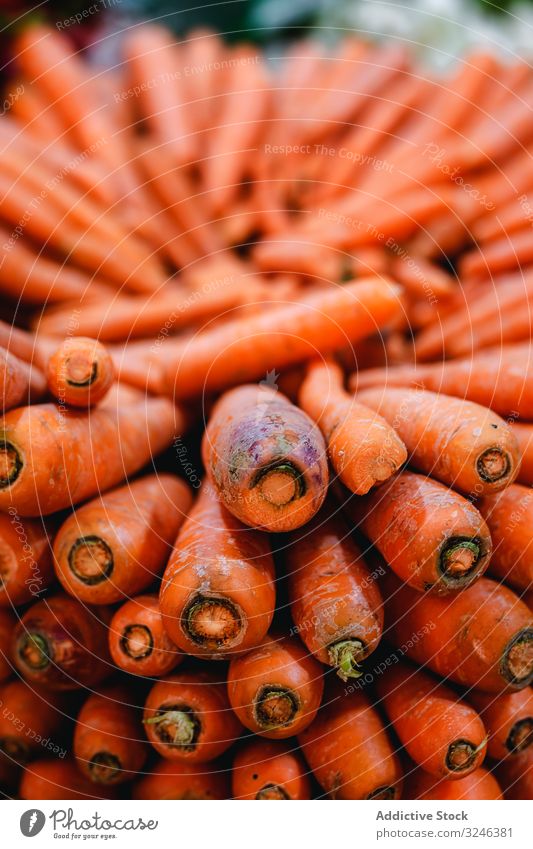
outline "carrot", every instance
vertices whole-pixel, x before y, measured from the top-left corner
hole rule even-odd
[[[275,604],[274,567],[268,537],[244,526],[225,509],[210,486],[204,484],[198,498],[180,532],[162,580],[160,599],[160,606],[164,626],[171,640],[183,651],[194,656],[216,659],[237,651],[243,652],[257,645],[267,633],[272,620]]]
[[[484,498],[480,501],[479,508],[487,523],[492,537],[494,549],[488,572],[494,577],[509,584],[517,591],[526,591],[533,586],[533,552],[531,530],[533,519],[533,492],[530,487],[514,484],[502,492]]]
[[[214,408],[203,437],[202,450],[204,465],[211,481],[225,507],[244,524],[264,530],[290,531],[306,523],[319,509],[325,498],[328,482],[326,448],[319,430],[309,417],[270,384],[269,376],[263,385],[244,385],[227,392]]]
[[[296,735],[312,722],[319,708],[323,691],[323,670],[319,663],[309,656],[299,641],[294,638],[266,636],[257,647],[243,656],[232,659],[228,673],[228,694],[231,706],[244,726],[255,733],[273,739],[281,739]]]
[[[157,682],[149,692],[144,711],[144,727],[150,743],[163,758],[190,763],[204,763],[214,759],[231,746],[241,731],[241,725],[230,707],[224,684],[219,682],[216,676],[207,672],[196,672],[178,676],[172,676],[163,682]]]
[[[531,235],[529,225],[523,229],[505,235],[498,239],[493,239],[488,244],[484,244],[480,250],[476,249],[464,255],[459,261],[458,269],[460,276],[470,277],[484,276],[488,273],[494,274],[520,267],[533,261],[533,251],[531,245]]]
[[[172,544],[191,504],[191,490],[180,480],[170,475],[151,475],[139,479],[82,506],[69,517],[59,530],[54,542],[54,559],[57,576],[67,592],[85,602],[96,604],[106,604],[121,600],[144,589],[160,576],[170,553]]]
[[[117,484],[140,468],[153,456],[170,444],[175,432],[180,429],[179,411],[165,399],[147,399],[141,403],[132,404],[116,410],[106,407],[97,407],[88,414],[80,411],[64,410],[52,403],[20,408],[7,413],[0,422],[2,438],[0,445],[0,511],[13,507],[22,516],[46,515],[86,499]]]
[[[114,379],[114,368],[112,358],[102,344],[95,339],[77,336],[66,338],[49,360],[47,371],[47,379],[50,392],[61,404],[82,408],[86,408],[102,400]]]
[[[520,691],[498,695],[486,694],[474,691],[468,694],[468,698],[480,715],[488,732],[488,755],[494,759],[501,760],[510,755],[514,757],[528,748],[533,742],[533,692],[530,687]]]
[[[78,715],[74,732],[73,751],[80,771],[93,783],[106,785],[122,783],[131,779],[142,769],[148,753],[140,719],[134,705],[129,704],[131,697],[125,688],[115,685],[92,694],[84,703]]]
[[[332,248],[328,245],[318,244],[293,238],[281,238],[281,233],[279,237],[261,240],[253,249],[252,256],[255,265],[263,272],[275,272],[305,274],[315,282],[337,282],[341,280],[344,255],[340,251]]]
[[[22,360],[0,347],[0,402],[3,413],[25,402],[38,400],[44,395],[46,388],[46,381],[41,371],[35,367],[31,368]]]
[[[407,458],[405,447],[392,427],[381,417],[351,398],[342,387],[342,371],[333,361],[325,362],[316,361],[308,367],[307,376],[300,387],[299,402],[303,410],[316,421],[326,441],[329,459],[341,481],[353,492],[360,496],[367,493],[374,485],[383,481],[400,468]]]
[[[430,591],[442,594],[462,589],[476,581],[485,570],[490,560],[492,545],[489,530],[481,514],[471,502],[431,478],[405,471],[362,499],[350,499],[345,506],[351,518],[377,549],[400,579],[421,592]]]
[[[54,575],[52,565],[50,533],[52,529],[43,524],[42,520],[34,519],[23,519],[17,516],[16,511],[11,510],[6,514],[0,514],[0,607],[5,607],[23,604],[40,595],[51,583]]]
[[[393,278],[403,285],[407,292],[414,297],[425,298],[431,297],[436,298],[445,298],[453,294],[456,287],[452,277],[437,266],[420,257],[404,259],[400,257],[392,260],[389,272]]]
[[[181,763],[166,760],[162,760],[155,764],[151,771],[145,774],[134,783],[132,794],[134,799],[143,800],[221,800],[230,798],[229,781],[222,767],[215,771],[215,767],[212,763],[207,767],[193,762]]]
[[[111,788],[103,788],[93,783],[80,773],[74,760],[63,760],[59,759],[49,760],[34,760],[25,768],[21,781],[19,790],[20,798],[31,801],[36,800],[92,800],[112,797]]]
[[[343,680],[361,675],[359,663],[375,650],[381,638],[383,623],[382,599],[374,576],[370,572],[344,524],[337,517],[327,518],[319,516],[300,534],[292,534],[287,554],[287,563],[289,570],[289,595],[292,617],[296,632],[312,654],[321,662],[333,667]]]
[[[398,737],[411,758],[427,772],[439,778],[455,779],[460,778],[481,766],[486,753],[487,737],[484,725],[479,715],[469,704],[460,700],[454,691],[423,671],[402,663],[390,668],[377,682],[378,695]]]
[[[317,351],[324,353],[357,341],[369,335],[392,318],[399,310],[396,289],[384,281],[369,279],[330,290],[316,292],[305,301],[271,309],[263,313],[230,322],[201,334],[190,342],[178,343],[167,349],[163,369],[163,383],[165,390],[177,399],[198,395],[203,391],[220,390],[234,383],[261,379],[272,369],[281,369],[317,356]]]
[[[511,590],[484,577],[466,589],[448,598],[442,598],[432,594],[420,594],[406,585],[401,585],[395,576],[389,574],[385,583],[386,601],[386,622],[394,645],[401,647],[412,660],[428,666],[437,674],[468,687],[475,687],[487,692],[500,692],[505,689],[522,689],[533,680],[533,615],[526,606]]]
[[[32,363],[40,351],[36,337],[31,333],[6,322],[0,321],[0,346],[5,349],[18,358],[28,363]]]
[[[105,609],[96,607],[89,610],[76,600],[64,594],[57,594],[31,606],[20,619],[13,635],[13,653],[16,666],[30,683],[53,690],[73,690],[84,686],[91,687],[101,682],[112,671],[107,646],[107,626],[110,618]]]
[[[324,705],[313,723],[299,735],[298,740],[306,760],[328,798],[339,799],[400,799],[402,777],[399,763],[379,715],[366,696],[361,693],[334,696]]]
[[[517,479],[519,483],[531,486],[533,483],[533,427],[530,423],[514,422],[512,428],[518,443],[521,456],[521,461]]]
[[[137,94],[140,110],[150,130],[172,155],[178,164],[191,161],[195,158],[195,142],[188,125],[188,104],[184,99],[186,95],[183,76],[178,64],[182,51],[167,29],[153,24],[132,28],[125,34],[122,49],[127,63],[126,67],[127,77],[126,86],[131,83],[130,89]]]
[[[307,768],[298,750],[286,743],[268,740],[253,739],[239,748],[234,761],[232,776],[233,799],[242,800],[307,800],[311,798],[311,786]]]
[[[497,778],[504,792],[505,799],[516,800],[531,800],[533,797],[533,751],[531,748],[522,754],[508,757],[504,760],[497,770]]]
[[[64,723],[63,700],[57,694],[40,691],[21,680],[13,680],[0,687],[0,696],[2,708],[0,715],[0,752],[12,762],[26,763],[44,749],[56,754],[61,753],[60,738],[61,727]]]
[[[407,778],[404,798],[408,799],[435,800],[441,801],[448,800],[499,800],[503,798],[500,786],[492,774],[482,767],[466,776],[453,781],[444,779],[439,780],[420,769],[417,770]]]
[[[349,381],[350,390],[356,391],[375,386],[417,386],[424,389],[468,400],[489,408],[504,417],[509,416],[533,417],[533,371],[529,356],[530,348],[528,344],[507,345],[475,352],[474,357],[466,357],[438,363],[422,364],[370,369],[353,374]],[[519,440],[518,429],[512,430]]]
[[[13,630],[17,621],[11,610],[4,608],[0,608],[0,681],[6,680],[12,675],[13,667],[11,660],[11,642]]]
[[[477,404],[424,390],[376,388],[357,392],[356,399],[379,413],[392,425],[405,444],[412,463],[416,468],[467,494],[479,496],[498,491],[511,483],[518,473],[519,461],[519,450],[511,429],[498,415]]]
[[[117,610],[111,621],[109,629],[109,648],[112,657],[117,666],[127,672],[146,677],[159,677],[165,675],[182,662],[183,656],[169,638],[164,629],[159,607],[157,595],[142,595],[130,599]]]

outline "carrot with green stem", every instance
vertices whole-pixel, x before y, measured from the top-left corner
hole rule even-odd
[[[109,604],[138,593],[159,577],[171,552],[176,535],[186,516],[192,501],[190,489],[182,480],[167,474],[142,477],[85,504],[69,516],[59,530],[54,541],[54,562],[57,576],[66,591],[85,602],[93,604]]]
[[[169,638],[164,628],[159,606],[158,597],[154,595],[140,595],[127,601],[115,612],[109,627],[109,648],[113,660],[119,668],[132,674],[150,678],[166,675],[183,661],[184,656]]]
[[[234,759],[232,775],[232,788],[233,798],[239,800],[307,800],[311,798],[311,785],[306,764],[295,746],[276,741],[253,739],[240,747]]]
[[[491,536],[482,515],[470,501],[434,480],[405,470],[362,499],[349,499],[344,506],[352,520],[378,550],[399,578],[420,592],[430,591],[441,594],[457,591],[470,585],[483,574],[489,563],[492,550]]]
[[[400,468],[407,458],[405,447],[393,428],[380,416],[355,400],[344,391],[342,370],[332,361],[317,361],[309,365],[306,377],[300,387],[299,398],[300,406],[318,425],[326,441],[328,456],[337,475],[350,490],[358,495],[366,494],[374,485],[385,480]]]
[[[89,800],[115,798],[111,788],[95,784],[81,774],[74,759],[58,759],[49,760],[36,760],[27,765],[22,776],[19,790],[20,798],[30,801],[39,800]]]
[[[80,336],[66,338],[49,360],[47,367],[47,378],[49,390],[59,403],[83,409],[99,402],[106,394],[114,378],[114,368],[112,358],[105,348],[98,340]]]
[[[211,481],[225,507],[245,524],[265,530],[289,531],[304,524],[318,511],[325,497],[328,483],[326,447],[319,430],[310,418],[283,395],[265,381],[265,385],[243,385],[227,392],[219,401],[213,410],[202,441],[202,450],[204,465]]]
[[[11,675],[13,670],[11,646],[12,636],[17,620],[12,611],[6,608],[0,608],[0,681],[7,680]]]
[[[162,580],[160,596],[160,606],[164,626],[172,641],[183,651],[194,656],[216,659],[251,649],[261,641],[270,627],[275,607],[274,567],[268,537],[241,524],[221,503],[211,486],[205,483],[179,534]]]
[[[404,443],[414,467],[463,492],[480,496],[498,491],[512,483],[519,470],[519,449],[509,425],[495,413],[475,403],[424,390],[385,387],[358,391],[355,399],[382,415],[394,428]]]
[[[271,739],[283,739],[299,733],[312,722],[320,706],[323,690],[323,668],[304,648],[297,638],[267,636],[251,651],[231,661],[228,673],[228,694],[231,706],[244,726],[255,733]]]
[[[481,768],[458,780],[438,779],[419,768],[406,776],[404,798],[409,799],[429,801],[481,800],[489,801],[502,799],[502,791],[496,779],[487,769]]]
[[[12,507],[22,516],[46,515],[86,499],[117,484],[128,475],[132,475],[155,455],[169,445],[176,432],[180,432],[184,423],[180,410],[164,399],[148,399],[116,409],[104,406],[97,407],[88,414],[80,411],[64,410],[53,404],[44,404],[21,408],[8,412],[1,421],[0,464],[0,509],[5,511]]]
[[[188,763],[205,763],[217,757],[229,748],[241,733],[242,727],[229,704],[224,683],[220,683],[216,676],[207,672],[195,672],[177,676],[172,676],[163,682],[157,682],[150,691],[145,704],[143,721],[148,740],[159,754],[166,759]]]
[[[383,368],[371,368],[354,373],[349,380],[349,388],[355,392],[376,386],[397,387],[419,387],[435,392],[468,400],[489,408],[503,417],[518,417],[529,418],[533,416],[533,361],[530,357],[529,342],[477,351],[473,356],[436,363],[424,363]],[[512,430],[519,442],[521,429],[528,426],[515,423]]]
[[[53,690],[73,690],[83,687],[92,687],[99,683],[110,673],[112,668],[107,647],[107,628],[110,618],[107,609],[95,607],[90,610],[79,602],[66,595],[58,593],[31,606],[20,619],[12,637],[12,648],[14,660],[18,669],[30,683]]]
[[[312,294],[305,300],[270,309],[252,316],[231,321],[202,333],[190,340],[163,346],[162,383],[164,390],[178,399],[197,395],[204,391],[220,390],[236,383],[263,379],[269,370],[285,368],[358,341],[375,332],[397,314],[400,309],[396,288],[385,281],[369,279]]]
[[[330,799],[370,799],[383,800],[400,798],[402,781],[402,775],[399,762],[379,714],[364,694],[355,692],[344,695],[334,691],[324,705],[313,723],[297,737],[305,758],[320,785]]]
[[[6,514],[0,514],[0,606],[5,608],[23,604],[39,596],[52,582],[54,576],[51,553],[51,535],[54,528],[40,519],[24,519],[18,516],[16,511],[11,510]]]
[[[436,673],[464,686],[478,688],[486,692],[521,689],[529,685],[533,677],[533,615],[523,602],[508,588],[484,577],[464,590],[449,597],[441,597],[431,593],[421,594],[399,581],[393,574],[387,574],[384,584],[387,629],[394,645],[402,648],[410,659],[427,666]]]
[[[112,785],[128,781],[140,772],[147,758],[148,750],[139,714],[130,702],[131,697],[126,688],[114,684],[88,696],[77,717],[73,741],[73,752],[81,773],[95,784]]]
[[[375,578],[366,564],[343,522],[337,517],[327,518],[319,515],[304,530],[291,536],[286,558],[289,571],[289,596],[292,616],[296,632],[311,653],[321,662],[334,668],[343,680],[361,675],[360,663],[375,650],[381,639],[383,624],[382,599]]]
[[[0,404],[3,412],[7,411],[26,402],[39,400],[46,391],[46,379],[40,370],[36,367],[32,367],[5,349],[0,347]]]
[[[2,710],[0,714],[0,751],[4,757],[17,763],[26,763],[42,749],[42,741],[51,742],[52,751],[61,752],[60,742],[54,739],[58,735],[65,720],[63,700],[58,694],[41,691],[21,680],[12,680],[0,687],[0,697],[2,701]]]
[[[531,488],[517,484],[513,484],[502,492],[484,497],[479,504],[479,508],[488,525],[493,543],[493,553],[490,561],[489,572],[493,577],[506,582],[518,592],[526,591],[533,586],[533,541],[531,535],[531,530],[533,519],[533,492]]]
[[[487,748],[487,733],[481,717],[469,704],[460,700],[454,691],[423,671],[406,664],[401,663],[390,668],[377,682],[377,691],[383,707],[395,731],[410,757],[427,772],[439,778],[454,779],[461,778],[479,768],[483,762]]]
[[[154,765],[150,772],[145,772],[133,785],[132,794],[135,800],[222,800],[230,798],[229,777],[222,765],[218,767],[212,763],[206,766],[192,762],[180,763],[175,761],[161,760]]]
[[[533,742],[533,691],[530,687],[523,690],[510,693],[504,693],[496,696],[475,691],[469,692],[467,698],[477,710],[488,732],[488,755],[496,760],[502,760],[510,755],[514,757],[529,748]]]

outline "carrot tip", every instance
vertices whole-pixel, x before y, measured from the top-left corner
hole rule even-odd
[[[126,655],[134,660],[139,660],[148,657],[152,653],[154,645],[153,635],[147,626],[140,624],[131,624],[125,628],[120,639],[120,646],[122,650]]]
[[[480,751],[486,746],[486,740],[477,748],[469,740],[457,740],[448,747],[446,758],[446,766],[453,772],[461,772],[471,767]]]
[[[144,720],[144,724],[154,726],[154,732],[160,741],[168,745],[190,750],[194,749],[200,730],[200,724],[193,712],[188,708],[181,706],[170,706],[159,711],[157,715]]]
[[[360,640],[354,639],[348,639],[339,642],[333,645],[328,648],[328,656],[330,664],[337,668],[337,674],[344,682],[350,678],[358,678],[363,674],[358,664],[364,658],[365,652],[364,644]]]
[[[267,784],[258,791],[255,797],[256,800],[288,800],[290,798],[286,792],[281,786],[274,784]]]
[[[51,658],[51,650],[47,640],[42,634],[33,632],[25,632],[19,639],[17,647],[17,652],[19,657],[26,666],[33,670],[38,670],[46,668],[50,664]]]
[[[515,685],[526,686],[530,683],[533,677],[533,629],[529,628],[519,632],[507,647],[502,660],[501,669],[503,677],[510,683]]]
[[[282,507],[302,497],[305,491],[304,480],[300,471],[291,463],[284,462],[278,465],[272,465],[260,472],[255,483],[264,499],[273,506]]]
[[[215,649],[230,645],[236,640],[243,630],[243,619],[239,610],[230,600],[223,597],[209,597],[197,595],[183,613],[183,627],[193,641],[205,648],[211,648]]]
[[[452,537],[446,541],[441,551],[440,564],[440,569],[442,581],[449,586],[458,587],[463,587],[471,582],[476,577],[480,560],[481,550],[478,541],[463,537]]]
[[[496,482],[508,475],[511,468],[511,462],[508,453],[503,451],[497,447],[492,447],[484,451],[477,459],[477,469],[480,476],[485,482]]]
[[[284,727],[290,724],[298,710],[298,699],[295,693],[288,688],[272,686],[263,687],[256,700],[254,708],[255,717],[260,727],[265,730]]]
[[[112,551],[106,542],[98,536],[92,535],[78,538],[72,546],[68,555],[69,566],[74,575],[85,584],[90,586],[98,584],[107,579],[113,570],[114,563]]]
[[[529,747],[533,742],[533,717],[527,717],[516,722],[512,727],[506,741],[506,746],[510,753],[518,753],[523,751]]]
[[[17,479],[23,466],[21,455],[15,446],[11,443],[5,440],[0,442],[0,489],[4,489],[12,485]]]
[[[105,784],[110,783],[119,776],[122,770],[121,762],[117,756],[107,752],[103,751],[95,754],[92,758],[88,765],[90,775],[92,782]]]

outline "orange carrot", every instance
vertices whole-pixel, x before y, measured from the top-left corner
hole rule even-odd
[[[234,383],[263,379],[270,369],[281,369],[317,356],[317,351],[325,353],[362,339],[390,320],[400,310],[395,288],[383,281],[369,279],[331,290],[319,291],[305,301],[271,309],[263,313],[230,322],[201,334],[191,341],[178,343],[166,348],[163,383],[165,390],[177,398],[190,397],[209,390],[222,389]]]
[[[35,367],[30,367],[27,363],[0,347],[0,402],[3,412],[27,402],[38,400],[45,393],[46,381],[41,371]]]
[[[61,755],[62,749],[59,735],[61,726],[64,722],[63,699],[56,694],[42,692],[20,680],[13,680],[0,687],[0,696],[2,703],[2,710],[0,714],[0,752],[12,762],[26,763],[46,747],[51,752]]]
[[[25,612],[13,634],[13,656],[18,669],[29,682],[54,690],[71,690],[85,686],[90,687],[101,682],[112,670],[107,647],[107,625],[110,618],[105,608],[87,608],[77,601],[63,594],[57,594],[52,597],[34,604]]]
[[[390,667],[377,683],[378,694],[397,735],[411,758],[427,772],[440,778],[458,779],[480,767],[484,760],[487,744],[487,736],[483,722],[477,712],[464,701],[460,701],[453,690],[422,671],[408,665],[400,664]]]
[[[299,735],[298,739],[304,755],[316,778],[329,798],[338,799],[400,799],[402,777],[399,763],[379,715],[366,696],[361,693],[352,693],[348,695],[338,694],[323,706],[314,722]]]
[[[405,447],[393,428],[381,417],[351,398],[342,388],[342,370],[334,363],[317,361],[309,366],[306,378],[299,389],[299,404],[317,423],[326,441],[330,461],[341,480],[350,490],[358,495],[366,494],[374,485],[383,481],[400,468],[407,458]]]
[[[182,662],[184,656],[179,652],[164,630],[157,595],[142,595],[130,599],[117,610],[111,621],[109,629],[109,647],[112,658],[118,667],[128,672],[146,677],[159,677],[165,675]]]
[[[453,781],[444,779],[440,780],[419,769],[407,777],[404,798],[408,799],[433,800],[502,800],[502,793],[499,784],[490,772],[482,768],[466,776]]]
[[[533,251],[531,245],[531,237],[530,228],[527,226],[522,229],[505,235],[499,239],[495,239],[486,244],[479,250],[475,250],[464,255],[459,262],[458,268],[460,276],[485,276],[489,273],[495,274],[514,269],[533,261]]]
[[[131,779],[142,769],[148,753],[140,719],[134,705],[130,703],[131,696],[125,688],[115,685],[92,694],[84,703],[77,718],[73,742],[73,751],[80,770],[92,783],[106,785],[122,783]]]
[[[385,582],[386,606],[386,620],[392,642],[418,663],[428,665],[435,673],[468,687],[475,687],[487,692],[500,692],[506,689],[526,688],[533,678],[533,615],[523,602],[509,589],[483,577],[466,589],[448,598],[418,593],[389,574]]]
[[[361,675],[359,663],[376,648],[381,638],[383,623],[382,599],[374,576],[370,572],[344,524],[336,517],[326,519],[320,515],[300,533],[291,535],[287,558],[289,570],[289,594],[292,617],[299,637],[318,660],[333,667],[343,680]]]
[[[521,456],[521,461],[517,480],[521,483],[529,486],[533,485],[533,427],[530,423],[514,422],[512,426],[513,432],[518,443]]]
[[[517,475],[519,464],[519,449],[510,427],[496,414],[477,404],[424,390],[392,388],[366,389],[357,393],[356,399],[379,413],[393,426],[404,443],[416,468],[465,493],[478,496],[497,491],[509,485]]]
[[[0,681],[6,680],[11,676],[13,669],[11,658],[12,654],[11,649],[11,642],[13,630],[17,621],[10,609],[0,608]]]
[[[326,448],[319,430],[304,412],[292,404],[266,380],[264,385],[244,385],[227,392],[213,409],[202,443],[203,462],[211,481],[225,507],[244,524],[264,530],[290,531],[306,523],[319,509],[325,498],[328,482]]]
[[[307,800],[311,798],[311,787],[307,767],[297,749],[289,744],[276,741],[254,739],[244,744],[238,751],[234,761],[232,776],[233,799],[242,800]]]
[[[485,497],[480,501],[479,508],[487,522],[492,538],[494,548],[489,568],[490,575],[509,584],[517,591],[527,591],[533,584],[533,552],[531,530],[533,519],[533,492],[530,487],[526,487],[516,484],[497,494]]]
[[[468,694],[468,698],[479,713],[488,732],[488,753],[492,758],[501,760],[510,755],[514,757],[528,748],[533,742],[533,692],[530,687],[523,690],[511,693],[504,693],[495,697],[493,694],[485,694],[475,691]]]
[[[430,591],[442,594],[463,589],[477,580],[487,567],[492,551],[491,535],[482,515],[470,501],[432,479],[405,470],[361,500],[352,498],[345,505],[351,518],[377,549],[398,577],[418,591]]]
[[[191,504],[191,491],[182,481],[170,475],[151,475],[139,479],[82,506],[69,517],[59,530],[54,542],[54,559],[57,576],[65,589],[72,595],[92,604],[106,604],[121,600],[144,589],[160,576],[170,553],[172,544]]]
[[[228,694],[231,706],[244,726],[255,733],[273,739],[281,739],[296,735],[312,722],[319,708],[323,691],[323,669],[306,651],[297,639],[266,636],[257,647],[246,654],[231,661],[228,673]]]
[[[74,760],[55,760],[40,760],[32,761],[25,769],[21,780],[19,792],[21,798],[30,801],[39,800],[91,800],[111,797],[110,788],[103,788],[93,783],[80,773]]]
[[[65,339],[48,362],[47,373],[48,387],[59,403],[81,408],[86,408],[102,400],[114,380],[114,367],[111,357],[102,344],[95,339],[77,336]]]
[[[169,677],[166,681],[156,683],[150,691],[144,709],[144,726],[150,743],[163,758],[191,763],[204,763],[214,759],[231,746],[241,731],[241,726],[229,704],[224,684],[219,682],[215,675],[204,671]]]
[[[37,519],[21,519],[14,510],[10,509],[7,514],[0,514],[0,608],[23,604],[40,595],[52,583],[53,575],[50,532],[53,529]]]
[[[530,800],[533,796],[533,751],[530,747],[526,752],[517,756],[510,756],[505,759],[497,770],[497,778],[504,792],[505,799],[518,800]]]
[[[88,414],[80,411],[64,410],[52,404],[44,404],[21,408],[7,413],[1,421],[2,439],[0,446],[0,509],[15,508],[21,516],[45,515],[86,499],[117,484],[127,475],[131,475],[153,456],[170,444],[175,432],[180,430],[179,411],[165,399],[147,399],[142,403],[128,405],[117,411],[107,407],[97,407]]]
[[[228,777],[222,767],[217,770],[214,764],[210,763],[207,767],[193,762],[181,763],[161,759],[152,769],[135,782],[132,793],[134,799],[145,800],[203,800],[228,799],[230,795]]]
[[[160,606],[164,626],[173,642],[183,651],[196,656],[214,659],[245,651],[257,645],[265,637],[272,620],[275,603],[274,570],[268,537],[244,526],[225,509],[210,486],[204,484],[198,498],[180,532],[162,580],[160,599]]]

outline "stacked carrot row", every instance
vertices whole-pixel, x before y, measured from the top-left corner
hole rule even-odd
[[[441,76],[432,76],[401,46],[346,37],[331,54],[313,40],[297,42],[276,60],[202,30],[179,42],[160,26],[138,26],[124,34],[117,66],[102,69],[58,32],[34,25],[19,34],[14,55],[19,95],[0,121],[0,233],[3,243],[0,284],[6,305],[0,325],[0,682],[0,783],[6,795],[39,798],[225,799],[473,799],[532,798],[533,764],[533,383],[529,310],[533,265],[530,236],[531,68],[477,50]]]

